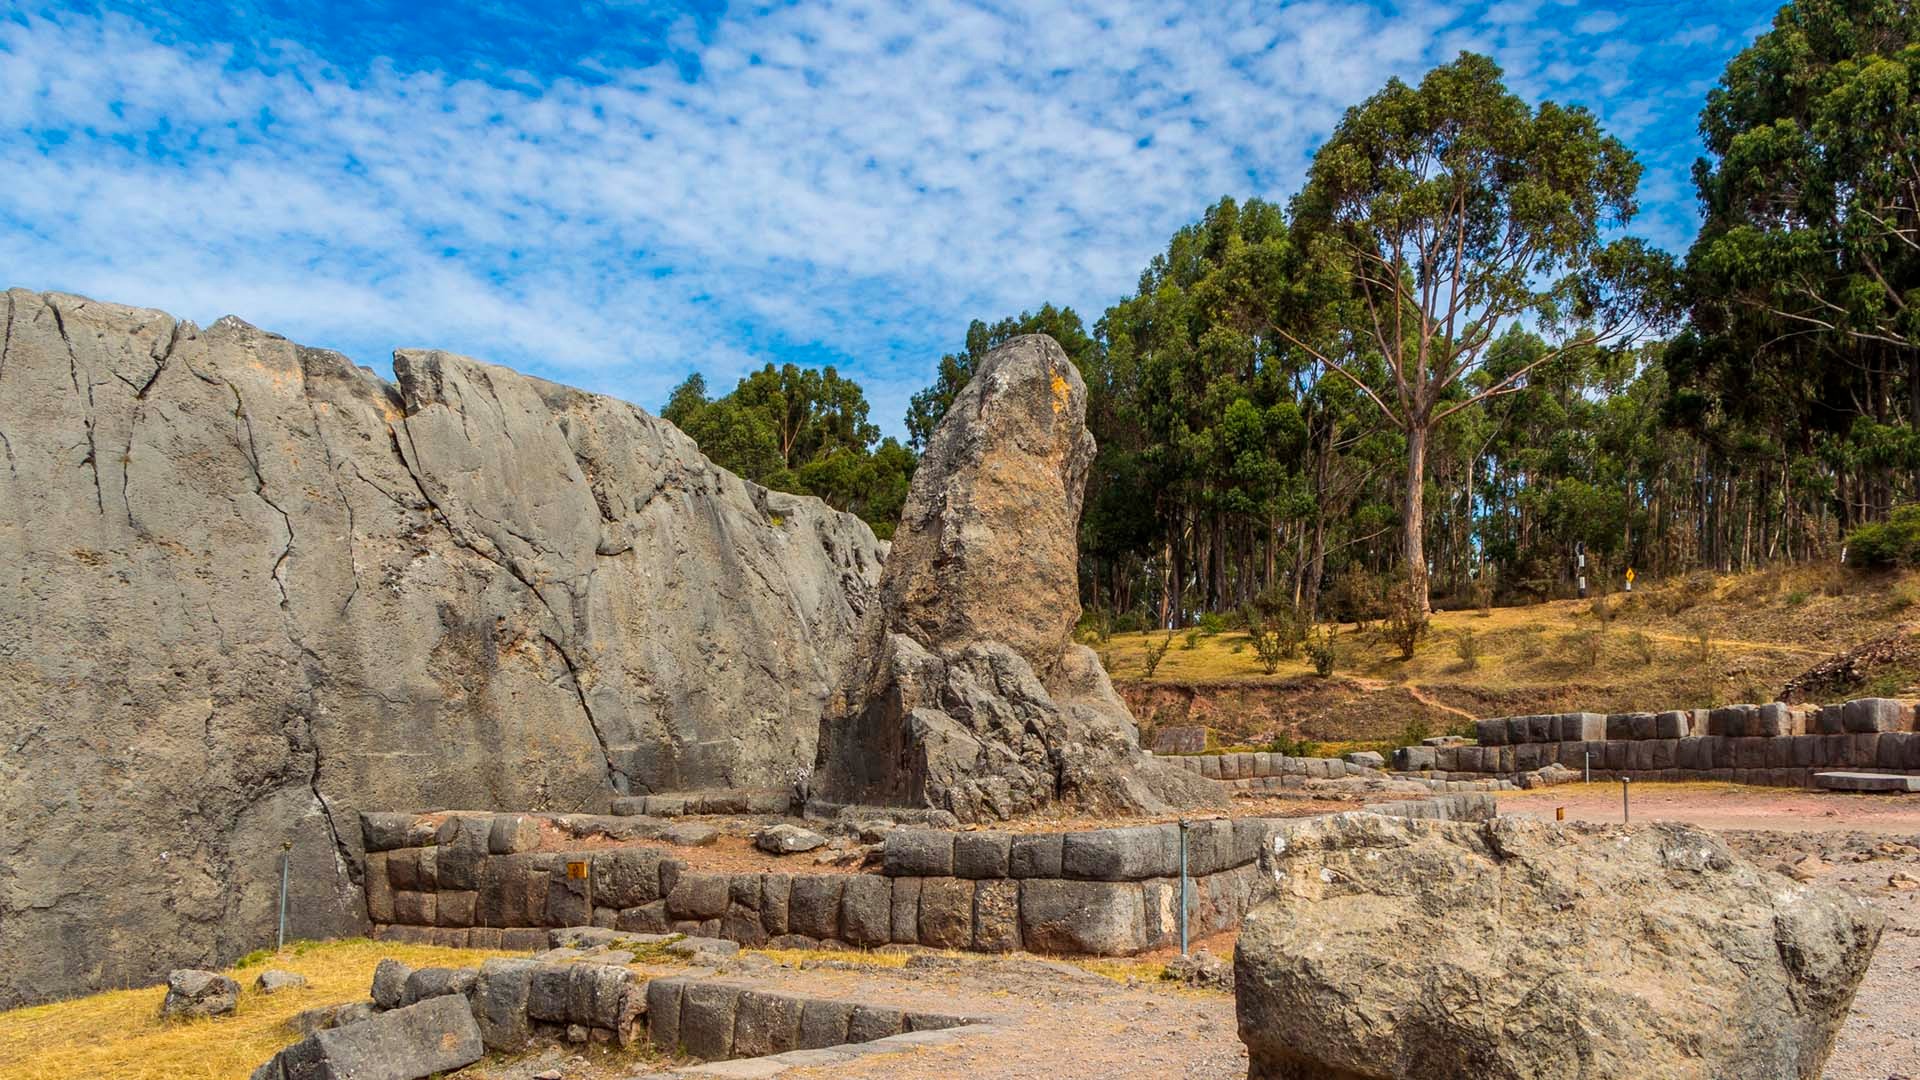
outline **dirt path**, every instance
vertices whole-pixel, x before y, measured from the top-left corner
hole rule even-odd
[[[1920,796],[1867,795],[1746,787],[1729,784],[1644,782],[1631,785],[1630,801],[1634,821],[1674,820],[1716,830],[1760,829],[1796,832],[1856,831],[1908,835],[1920,834]],[[1500,811],[1551,820],[1557,807],[1565,806],[1568,820],[1618,824],[1622,819],[1622,785],[1616,782],[1572,783],[1549,789],[1501,794]]]

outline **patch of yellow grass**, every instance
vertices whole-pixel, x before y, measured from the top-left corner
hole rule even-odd
[[[305,1009],[367,999],[374,968],[381,958],[392,957],[413,966],[475,966],[488,957],[525,954],[444,948],[355,939],[329,942],[296,942],[283,951],[226,971],[243,987],[236,1013],[224,1018],[162,1024],[157,1016],[166,986],[112,991],[60,1002],[0,1012],[0,1080],[245,1080],[254,1069],[299,1037],[286,1023]],[[253,980],[270,967],[306,976],[308,985],[267,996],[253,988]]]
[[[770,948],[745,950],[764,955],[780,963],[796,966],[807,961],[837,961],[881,968],[900,968],[905,966],[912,954],[892,951],[885,952],[850,950],[777,949]]]

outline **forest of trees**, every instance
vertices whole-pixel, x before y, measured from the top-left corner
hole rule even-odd
[[[1690,250],[1677,259],[1631,237],[1640,165],[1585,109],[1519,100],[1490,59],[1466,53],[1410,86],[1396,80],[1346,114],[1289,203],[1223,198],[1178,233],[1142,272],[1137,289],[1088,327],[1072,309],[1051,307],[968,328],[963,351],[944,357],[905,417],[910,446],[879,439],[858,387],[832,372],[764,369],[715,401],[695,375],[665,410],[720,463],[771,486],[816,494],[890,531],[919,450],[984,353],[1017,333],[1051,333],[1083,372],[1090,389],[1089,424],[1099,442],[1081,529],[1083,601],[1141,624],[1168,626],[1254,603],[1290,606],[1309,620],[1375,611],[1393,589],[1419,606],[1513,601],[1569,594],[1579,547],[1602,584],[1633,566],[1643,578],[1838,557],[1849,533],[1920,497],[1920,16],[1909,0],[1799,0],[1732,62],[1705,102],[1699,125],[1709,154],[1694,170],[1704,223]]]

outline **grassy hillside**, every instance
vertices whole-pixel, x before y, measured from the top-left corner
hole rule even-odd
[[[1335,675],[1320,679],[1304,655],[1286,660],[1269,676],[1243,630],[1178,632],[1150,677],[1145,670],[1150,646],[1166,641],[1166,634],[1116,635],[1094,645],[1144,724],[1200,722],[1237,741],[1264,742],[1281,735],[1330,742],[1391,742],[1420,727],[1438,734],[1474,717],[1577,709],[1604,711],[1690,707],[1774,699],[1786,681],[1831,656],[1920,620],[1920,574],[1858,574],[1835,566],[1727,576],[1696,575],[1627,594],[1522,607],[1437,612],[1413,659],[1406,661],[1377,625],[1337,627]],[[1909,692],[1920,679],[1920,671],[1898,663],[1881,664],[1829,692],[1835,697]]]

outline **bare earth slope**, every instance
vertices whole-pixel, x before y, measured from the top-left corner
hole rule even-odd
[[[442,806],[603,810],[614,793],[714,786],[780,786],[813,760],[822,703],[842,678],[885,551],[863,524],[816,501],[768,492],[710,464],[678,430],[628,405],[440,352],[397,353],[398,387],[330,352],[306,348],[229,318],[203,331],[156,311],[11,290],[0,319],[0,952],[0,1006],[155,978],[173,965],[218,963],[272,940],[282,845],[292,845],[291,936],[313,937],[361,930],[364,908],[351,877],[358,810]]]

